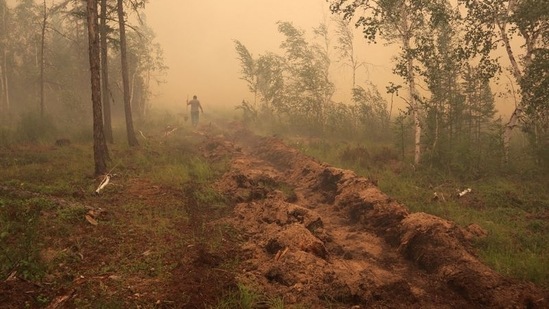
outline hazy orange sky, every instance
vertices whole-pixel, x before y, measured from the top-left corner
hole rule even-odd
[[[169,67],[166,83],[155,89],[156,97],[153,101],[163,105],[183,104],[188,96],[197,95],[205,107],[216,105],[234,107],[244,99],[252,99],[244,81],[240,80],[240,66],[234,46],[234,40],[238,40],[244,44],[254,56],[270,51],[277,52],[283,37],[277,30],[276,21],[288,21],[306,32],[312,41],[312,28],[332,18],[325,0],[237,0],[233,1],[219,0],[155,0],[148,3],[145,10],[148,25],[153,29],[164,51],[165,63]],[[366,44],[357,31],[356,38],[362,53],[358,55],[361,60],[376,65],[369,67],[369,79],[375,78],[383,93],[390,76],[390,48],[379,45],[373,49],[365,50]],[[344,68],[339,64],[333,63],[334,77],[344,90],[337,91],[335,98],[341,100],[347,96],[351,83],[350,71]],[[368,77],[363,69],[363,75],[358,77],[357,82],[364,82]],[[338,58],[334,50],[332,57],[334,62]]]
[[[324,0],[150,0],[145,9],[147,23],[156,35],[156,42],[160,44],[164,52],[165,64],[169,67],[164,83],[154,88],[153,106],[165,106],[183,108],[187,96],[198,95],[206,110],[211,106],[224,106],[232,109],[244,99],[252,101],[252,96],[249,92],[244,81],[240,80],[240,65],[234,46],[234,40],[238,40],[244,44],[254,56],[270,51],[279,53],[279,46],[284,37],[278,32],[276,22],[281,21],[290,21],[296,27],[306,32],[308,39],[312,42],[312,28],[326,21],[333,33],[335,26],[331,20],[334,16],[329,12],[328,3]],[[402,80],[391,73],[393,65],[391,61],[396,47],[382,44],[368,45],[359,30],[355,30],[355,44],[358,60],[368,64],[357,75],[357,85],[364,85],[368,80],[375,84],[383,95],[389,100],[390,96],[385,94],[385,87],[390,81],[402,85]],[[332,49],[332,79],[336,84],[337,90],[334,96],[335,101],[348,101],[351,87],[351,71],[337,62],[337,53]],[[506,117],[512,112],[514,102],[512,97],[502,98],[496,97],[498,110]],[[505,88],[509,88],[509,78],[502,77],[499,81],[505,85],[496,87],[501,91]],[[396,107],[405,107],[401,99],[395,98]],[[9,6],[15,6],[15,0],[8,0]],[[337,39],[332,33],[332,46]],[[504,56],[503,65],[508,65]]]
[[[306,32],[308,38],[312,41],[312,29],[324,21],[328,22],[329,27],[333,32],[335,25],[330,21],[333,17],[328,8],[328,3],[324,0],[151,0],[147,5],[145,11],[148,25],[153,29],[164,51],[165,63],[169,68],[165,83],[154,89],[153,105],[175,106],[183,108],[187,96],[197,95],[206,109],[210,106],[222,106],[233,108],[244,99],[252,101],[252,96],[249,92],[244,81],[240,80],[240,66],[234,46],[234,39],[242,42],[254,56],[270,51],[278,53],[283,36],[278,32],[276,22],[281,21],[288,21]],[[385,87],[391,81],[402,85],[402,80],[391,73],[393,65],[391,61],[396,47],[382,44],[368,45],[359,30],[355,30],[355,44],[358,59],[367,63],[357,77],[357,85],[363,85],[367,81],[372,81],[389,101],[391,97],[385,93]],[[332,77],[338,89],[334,96],[335,101],[348,101],[351,87],[351,71],[336,62],[337,54],[332,50]],[[502,114],[509,115],[513,107],[513,99],[498,97],[496,106]],[[396,98],[394,111],[406,105],[402,99]],[[332,34],[332,46],[337,38]],[[499,81],[507,84],[506,78]]]

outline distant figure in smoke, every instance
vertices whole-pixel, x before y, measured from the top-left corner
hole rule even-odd
[[[198,100],[196,95],[194,95],[192,100],[187,102],[187,106],[190,105],[191,107],[191,118],[192,124],[195,128],[197,126],[199,119],[199,109],[203,114],[203,109],[199,100]]]

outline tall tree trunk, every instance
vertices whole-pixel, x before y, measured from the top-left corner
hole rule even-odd
[[[91,86],[93,110],[93,126],[94,148],[95,176],[106,174],[107,173],[106,162],[108,159],[108,151],[103,128],[103,119],[101,99],[100,72],[100,48],[99,43],[98,20],[97,0],[87,0],[87,17],[88,27],[89,49],[89,56],[91,79]]]
[[[44,117],[45,111],[45,96],[44,92],[45,78],[44,74],[45,68],[45,38],[47,22],[47,11],[46,0],[43,0],[43,15],[41,33],[40,59],[40,111],[41,117]]]
[[[104,117],[104,125],[105,137],[108,142],[112,144],[114,142],[112,129],[112,125],[111,106],[109,98],[109,94],[108,61],[107,31],[107,0],[101,0],[101,12],[100,17],[101,23],[100,27],[101,49],[101,64],[102,98]]]
[[[399,16],[400,14],[400,30],[402,42],[402,46],[404,51],[407,70],[406,79],[407,79],[409,94],[409,101],[408,103],[411,108],[414,126],[414,163],[416,166],[420,163],[421,157],[421,127],[420,108],[417,99],[417,93],[414,69],[414,57],[410,54],[411,48],[411,44],[413,36],[413,30],[411,24],[410,17],[408,9],[408,5],[405,4],[400,6]]]
[[[412,108],[412,113],[414,125],[414,162],[417,166],[421,160],[421,123],[419,106],[417,102],[416,95],[417,91],[416,90],[415,79],[412,73],[411,79],[412,78],[409,82],[409,87],[411,104]],[[412,67],[413,62],[408,65]]]
[[[507,29],[507,23],[509,18],[515,10],[518,3],[516,0],[509,0],[507,7],[507,11],[504,20],[500,20],[496,21],[496,25],[499,31],[499,34],[504,46],[511,65],[511,72],[517,83],[519,83],[522,76],[520,66],[514,54]],[[509,161],[509,153],[510,141],[514,128],[518,126],[523,112],[522,100],[519,99],[511,116],[504,128],[503,136],[504,156],[505,163]],[[530,62],[532,54],[530,48],[533,48],[533,45],[529,44],[528,39],[525,45],[527,47],[526,56],[523,60],[526,64]]]
[[[412,111],[412,114],[414,126],[414,162],[417,166],[420,162],[421,158],[421,127],[420,110],[419,105],[417,101],[417,92],[415,80],[414,67],[413,58],[407,53],[410,49],[410,39],[406,34],[403,38],[403,46],[406,53],[407,73],[407,80],[409,91],[409,104]]]
[[[125,113],[127,134],[128,142],[130,146],[138,146],[139,144],[134,131],[132,115],[131,102],[129,84],[129,79],[127,55],[127,48],[125,28],[125,24],[123,4],[123,0],[118,0],[118,16],[119,20],[120,42],[121,61],[122,73],[123,85],[124,99]]]
[[[505,162],[508,162],[509,158],[509,150],[512,133],[515,127],[519,126],[519,121],[522,115],[523,111],[522,103],[520,99],[519,99],[511,116],[505,126],[503,135],[504,157]],[[520,81],[522,74],[518,63],[516,59],[507,33],[505,24],[498,24],[500,35],[504,44],[507,55],[511,64],[511,71],[517,83]]]
[[[7,55],[7,40],[8,36],[7,31],[7,11],[8,9],[5,0],[0,0],[0,16],[1,20],[0,43],[0,105],[0,115],[5,116],[9,111],[9,97],[8,84]]]

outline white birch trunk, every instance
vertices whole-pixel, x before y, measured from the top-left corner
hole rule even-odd
[[[409,104],[412,111],[412,115],[414,124],[414,164],[417,165],[421,162],[421,121],[420,108],[417,101],[417,93],[415,80],[415,76],[413,70],[413,59],[407,55],[407,74],[409,90]],[[410,47],[410,38],[405,36],[403,40],[404,50],[408,51]]]
[[[6,113],[9,113],[10,109],[10,105],[9,86],[8,70],[7,63],[7,52],[8,51],[4,50],[3,55],[3,66],[4,72],[3,77],[4,89],[4,93]]]
[[[514,53],[507,30],[507,20],[514,10],[518,1],[512,0],[508,3],[506,18],[502,21],[497,21],[497,26],[509,60],[511,65],[511,72],[517,83],[519,82],[523,74],[519,64]],[[523,112],[523,107],[521,98],[519,98],[512,114],[505,126],[503,134],[504,158],[505,162],[508,162],[509,158],[509,148],[513,129],[517,127]],[[524,60],[527,64],[531,59],[531,50],[535,44],[530,41],[525,44],[527,49]]]

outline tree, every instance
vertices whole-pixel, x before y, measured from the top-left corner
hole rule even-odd
[[[46,87],[47,107],[48,117],[53,117],[57,128],[63,130],[71,130],[84,125],[92,126],[93,116],[93,110],[89,100],[91,93],[89,71],[81,69],[89,66],[89,54],[81,52],[88,50],[87,23],[87,5],[85,1],[78,1],[66,0],[49,7],[47,44]]]
[[[360,131],[365,132],[370,140],[381,140],[386,137],[389,127],[389,116],[387,108],[387,103],[373,84],[369,83],[366,88],[359,86],[354,87],[352,100],[354,104],[355,115],[362,128]]]
[[[352,72],[352,89],[354,89],[356,85],[356,74],[359,68],[365,64],[358,60],[355,54],[354,41],[354,35],[351,28],[349,26],[349,22],[342,18],[336,18],[337,27],[336,31],[338,44],[335,48],[338,50],[340,59],[343,63],[351,68]]]
[[[287,82],[285,88],[287,94],[286,103],[288,108],[292,110],[291,117],[299,117],[293,122],[298,123],[308,124],[313,127],[316,127],[322,130],[325,124],[325,111],[326,105],[334,92],[334,86],[327,74],[330,63],[329,58],[325,50],[314,45],[312,46],[307,42],[304,31],[295,28],[291,22],[278,22],[278,30],[285,36],[285,40],[281,43],[280,47],[284,50],[285,56],[285,61],[284,65]]]
[[[124,11],[123,0],[117,0],[117,8],[119,25],[120,41],[121,68],[122,72],[123,90],[125,113],[128,144],[133,147],[139,145],[138,141],[136,137],[133,125],[133,121],[131,103],[130,92],[129,75],[127,53],[127,46],[125,26],[125,15]]]
[[[315,56],[316,61],[319,68],[320,77],[322,78],[321,82],[322,86],[322,94],[323,96],[322,101],[322,105],[324,108],[332,102],[332,97],[335,91],[335,88],[333,84],[330,80],[330,75],[331,59],[330,54],[331,46],[331,42],[329,34],[328,27],[326,23],[322,23],[317,27],[312,29],[316,39],[320,39],[320,43],[314,43],[312,46],[312,50]]]
[[[8,75],[8,62],[7,57],[8,53],[7,48],[8,50],[9,26],[8,28],[9,10],[5,0],[0,0],[0,115],[5,115],[9,112],[10,108],[9,92]]]
[[[17,5],[11,10],[11,18],[12,22],[8,30],[10,34],[7,60],[9,67],[11,59],[11,65],[8,69],[10,80],[10,98],[11,102],[18,102],[18,104],[12,104],[11,108],[13,112],[23,109],[35,110],[40,107],[40,78],[39,74],[40,70],[39,62],[40,58],[40,25],[38,9],[32,0],[17,1]]]
[[[130,99],[133,110],[138,117],[145,117],[149,107],[148,103],[150,95],[149,87],[151,80],[158,83],[163,81],[159,78],[167,68],[164,64],[163,53],[161,46],[154,42],[155,34],[142,19],[138,27],[134,27],[135,31],[128,33],[127,38],[127,53],[130,81]]]
[[[42,117],[44,117],[45,109],[45,96],[44,92],[45,78],[44,73],[45,75],[45,49],[47,21],[48,15],[47,9],[46,0],[43,0],[43,11],[41,27],[41,34],[40,57],[40,113]]]
[[[108,66],[108,43],[107,38],[108,34],[107,15],[107,0],[101,0],[100,29],[101,62],[101,88],[104,117],[105,139],[110,143],[114,143],[112,128],[112,122],[110,96]]]
[[[463,65],[462,59],[454,51],[459,44],[459,39],[455,33],[456,29],[450,21],[441,23],[438,28],[428,32],[419,32],[416,40],[417,44],[416,57],[422,68],[416,69],[423,78],[431,95],[424,103],[426,115],[424,126],[424,138],[425,152],[428,156],[427,160],[432,164],[442,164],[446,168],[452,164],[454,145],[460,144],[461,131],[457,129],[460,128],[464,109],[464,101],[459,88],[460,71]]]
[[[332,1],[328,0],[330,4],[330,8],[333,13],[342,14],[345,20],[351,20],[357,16],[355,25],[362,28],[365,38],[371,42],[376,42],[376,38],[380,35],[390,43],[398,43],[401,49],[400,62],[395,68],[395,72],[406,80],[408,87],[408,98],[407,102],[414,122],[414,160],[415,164],[419,164],[421,157],[421,139],[422,133],[421,106],[418,100],[419,96],[417,89],[417,79],[415,69],[415,53],[416,43],[415,39],[431,22],[435,22],[443,16],[445,2],[441,1],[417,0],[419,1],[401,0],[364,1],[341,0]]]
[[[547,170],[549,167],[549,69],[549,49],[543,48],[534,51],[532,59],[525,71],[524,75],[521,80],[521,87],[523,94],[524,109],[525,116],[523,129],[529,137],[536,160],[542,170]]]
[[[106,162],[108,159],[108,151],[103,129],[103,117],[101,99],[100,72],[100,53],[99,38],[98,15],[97,0],[87,0],[87,19],[88,29],[89,51],[89,56],[91,83],[91,91],[93,110],[93,128],[94,150],[95,174],[97,176],[107,173]]]
[[[286,106],[284,93],[286,85],[284,77],[284,64],[285,62],[283,58],[273,53],[269,53],[260,56],[255,62],[256,63],[257,85],[257,90],[259,94],[261,102],[260,110],[263,115],[267,114],[268,117],[271,117],[273,113],[281,114],[288,111]]]
[[[244,100],[237,108],[243,110],[247,120],[254,120],[258,117],[270,119],[275,114],[280,115],[288,111],[284,98],[285,81],[284,76],[284,59],[281,57],[271,52],[264,55],[260,55],[255,59],[245,46],[239,40],[234,40],[235,46],[241,65],[241,79],[246,82],[249,90],[254,96],[254,101],[251,103]]]
[[[241,64],[241,75],[240,79],[244,80],[247,84],[249,90],[254,96],[254,106],[257,102],[258,88],[258,73],[256,67],[255,61],[252,55],[246,47],[238,40],[234,40],[235,48],[238,55],[238,58]]]
[[[468,32],[466,37],[468,45],[467,52],[472,55],[480,55],[482,59],[490,59],[492,51],[500,47],[504,48],[510,66],[509,70],[518,85],[524,75],[525,69],[530,65],[535,51],[539,48],[543,38],[549,30],[549,7],[546,0],[460,0],[459,3],[463,5],[467,11],[465,22],[466,21]],[[520,123],[526,109],[525,102],[519,98],[512,114],[505,126],[503,137],[506,162],[508,159],[508,151],[512,132]],[[513,44],[512,41],[522,40],[521,44]],[[491,70],[489,74],[496,74],[495,70]],[[494,59],[491,64],[496,64]]]

